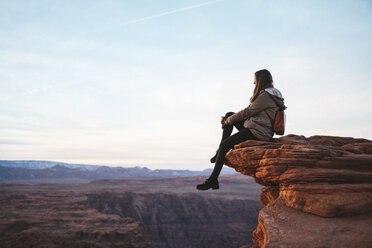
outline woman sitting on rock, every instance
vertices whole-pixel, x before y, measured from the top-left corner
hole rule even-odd
[[[197,189],[202,190],[215,189],[219,189],[218,177],[225,161],[225,154],[236,145],[247,140],[255,140],[270,141],[274,134],[273,127],[276,111],[280,108],[285,110],[284,100],[280,91],[273,87],[273,82],[272,77],[269,71],[265,69],[256,72],[254,79],[255,89],[254,87],[253,95],[250,99],[250,105],[246,108],[236,113],[228,112],[221,120],[223,132],[221,142],[215,156],[210,159],[211,163],[215,163],[214,169],[210,177],[202,184],[197,185]],[[234,125],[239,130],[237,133],[231,136]]]

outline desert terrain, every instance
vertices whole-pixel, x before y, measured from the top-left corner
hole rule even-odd
[[[198,191],[194,187],[206,178],[202,176],[161,179],[118,179],[85,181],[81,180],[61,180],[9,182],[0,183],[0,241],[1,247],[162,247],[239,247],[246,244],[252,243],[252,232],[257,225],[257,219],[258,213],[261,208],[259,198],[261,187],[250,178],[239,174],[220,176],[220,190]]]

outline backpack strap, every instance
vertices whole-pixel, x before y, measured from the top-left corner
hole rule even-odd
[[[285,116],[284,111],[286,107],[283,108],[275,101],[274,96],[267,92],[271,98],[275,103],[275,105],[279,108],[276,112],[274,118],[274,122],[272,122],[272,126],[275,134],[282,135],[284,134],[285,124]],[[270,117],[266,111],[265,112],[266,114],[269,118],[271,121]],[[275,129],[275,125],[278,124],[278,125]]]
[[[275,117],[274,115],[274,120],[272,120],[270,116],[266,111],[267,110],[262,110],[265,112],[269,119],[272,125],[273,127],[274,125],[275,121]],[[271,94],[265,91],[271,98],[275,104],[276,105],[280,108],[276,102]]]
[[[275,120],[274,118],[274,122],[272,119],[271,121],[271,118],[267,112],[265,111],[267,110],[262,110],[265,112],[269,119],[272,125],[273,127],[274,125]],[[275,118],[275,115],[274,117]]]

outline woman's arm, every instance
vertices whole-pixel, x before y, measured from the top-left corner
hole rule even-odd
[[[270,103],[273,102],[273,104],[275,104],[270,97],[267,92],[263,92],[256,98],[254,102],[253,102],[246,108],[232,115],[225,120],[226,125],[227,124],[232,125],[237,122],[248,119],[252,116],[253,116],[267,108],[270,107]]]

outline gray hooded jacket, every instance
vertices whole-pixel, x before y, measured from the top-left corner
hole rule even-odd
[[[226,119],[226,123],[232,125],[240,121],[244,120],[244,127],[250,129],[250,130],[258,140],[270,141],[274,134],[273,128],[273,124],[275,120],[275,115],[278,109],[285,109],[284,100],[281,93],[278,89],[274,88],[268,88],[261,91],[255,100],[246,108],[232,115]]]

